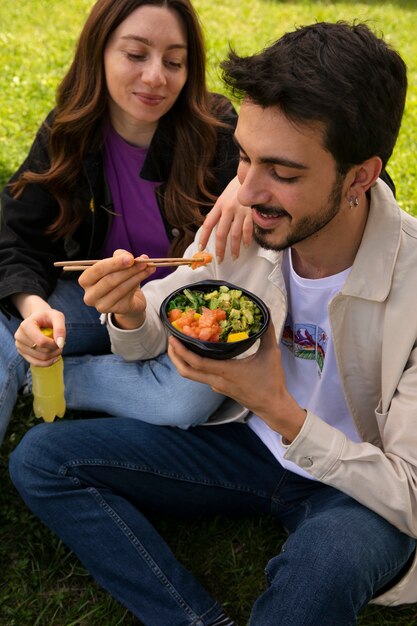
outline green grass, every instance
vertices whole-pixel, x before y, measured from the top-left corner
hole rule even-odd
[[[211,0],[196,0],[195,4],[205,28],[208,51],[209,81],[212,88],[224,91],[217,68],[219,61],[225,57],[230,42],[240,53],[250,53],[260,49],[277,38],[284,32],[300,25],[321,20],[353,19],[366,20],[400,51],[408,66],[410,84],[404,121],[398,143],[389,165],[389,170],[397,184],[399,205],[417,215],[417,171],[414,152],[417,140],[417,42],[415,35],[417,28],[417,6],[415,0],[375,0],[346,2],[337,0],[301,0],[297,2],[270,0],[224,0],[218,3]],[[0,187],[19,165],[31,143],[35,131],[49,109],[53,107],[55,89],[71,58],[75,41],[92,2],[88,0],[74,0],[70,4],[59,0],[21,0],[16,3],[4,2],[0,8],[0,58],[2,70],[0,80]]]
[[[127,626],[139,623],[127,611],[96,585],[71,553],[31,515],[14,490],[8,478],[7,465],[8,456],[27,429],[37,422],[27,398],[18,402],[0,454],[0,470],[3,477],[0,495],[0,625],[5,626]],[[417,173],[415,151],[417,136],[417,7],[415,0],[368,1],[302,0],[297,2],[269,0],[194,0],[205,27],[208,51],[210,87],[224,92],[217,68],[218,63],[226,54],[230,42],[240,53],[250,53],[258,50],[295,26],[321,20],[354,19],[367,20],[399,50],[408,65],[410,85],[404,120],[398,143],[388,168],[395,181],[401,206],[417,215]],[[88,0],[21,0],[17,2],[3,2],[0,6],[0,187],[24,158],[39,124],[54,103],[55,89],[71,58],[75,41],[92,2]],[[157,524],[178,556],[222,603],[241,626],[246,623],[252,603],[264,587],[263,565],[278,551],[284,535],[272,519],[261,519],[243,522],[216,519],[199,523],[186,524],[159,519]],[[359,622],[361,626],[411,626],[417,624],[417,605],[393,609],[370,606],[363,611]]]

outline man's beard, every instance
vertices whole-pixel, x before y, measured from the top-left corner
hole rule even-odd
[[[295,230],[289,233],[285,241],[276,243],[267,240],[272,236],[274,229],[267,229],[254,225],[253,238],[262,248],[276,251],[280,251],[293,246],[315,234],[327,225],[340,211],[343,185],[344,179],[343,175],[337,174],[336,180],[330,193],[328,199],[326,206],[316,215],[302,218],[298,224]],[[270,207],[259,205],[255,205],[252,207],[265,214],[278,215],[289,215],[286,211],[279,207]]]

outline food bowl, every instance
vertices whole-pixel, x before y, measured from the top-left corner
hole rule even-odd
[[[176,290],[164,299],[160,307],[160,316],[165,326],[170,333],[177,338],[191,351],[199,355],[210,358],[220,360],[234,358],[247,350],[260,338],[267,328],[270,318],[268,308],[261,299],[249,291],[223,280],[207,280],[186,285]],[[172,307],[172,301],[183,295],[185,289],[190,292],[201,292],[203,296],[219,290],[223,285],[230,290],[238,290],[255,305],[257,323],[255,331],[250,333],[248,337],[238,340],[233,339],[217,341],[206,341],[186,334],[172,324],[168,316],[169,312]]]

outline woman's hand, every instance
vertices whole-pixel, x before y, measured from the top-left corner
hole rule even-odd
[[[219,261],[223,260],[225,252],[228,234],[230,236],[230,244],[231,254],[234,259],[239,256],[241,243],[246,246],[251,245],[253,225],[251,208],[240,204],[237,198],[237,194],[240,187],[240,184],[236,176],[228,185],[219,197],[211,211],[208,213],[203,224],[199,242],[200,250],[205,248],[213,228],[217,225],[216,242],[216,256]]]
[[[273,429],[290,441],[296,437],[304,422],[307,413],[296,402],[288,392],[286,385],[280,350],[278,346],[272,322],[261,339],[260,347],[255,354],[243,359],[217,360],[202,357],[186,349],[180,341],[170,336],[168,353],[173,363],[181,375],[192,380],[210,385],[214,391],[232,398],[260,417]]]
[[[133,329],[142,325],[145,318],[146,300],[140,288],[140,283],[155,272],[155,268],[146,265],[146,254],[136,259],[130,253],[123,250],[116,250],[112,258],[101,260],[83,272],[79,279],[79,283],[85,292],[84,300],[87,305],[93,306],[101,313],[112,313],[115,325],[123,329]]]
[[[49,366],[58,358],[62,351],[65,341],[66,334],[65,323],[65,317],[63,313],[57,310],[51,309],[47,303],[38,298],[39,302],[43,302],[43,306],[28,315],[20,325],[15,334],[15,342],[17,350],[22,357],[31,364],[38,366]],[[46,328],[48,327],[53,329],[53,339],[47,337],[41,332],[41,328]]]

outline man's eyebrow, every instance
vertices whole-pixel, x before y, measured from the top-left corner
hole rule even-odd
[[[129,35],[122,36],[121,39],[124,40],[131,40],[139,42],[149,46],[152,46],[153,44],[152,40],[148,39],[148,38],[133,34],[127,34]],[[187,45],[185,44],[176,43],[171,45],[166,48],[168,49],[187,49]]]
[[[305,170],[309,169],[308,166],[302,163],[295,161],[282,157],[261,157],[258,161],[262,164],[270,164],[279,165],[290,168],[294,169]],[[245,150],[244,150],[234,135],[234,141],[237,146],[242,153],[246,154]]]

